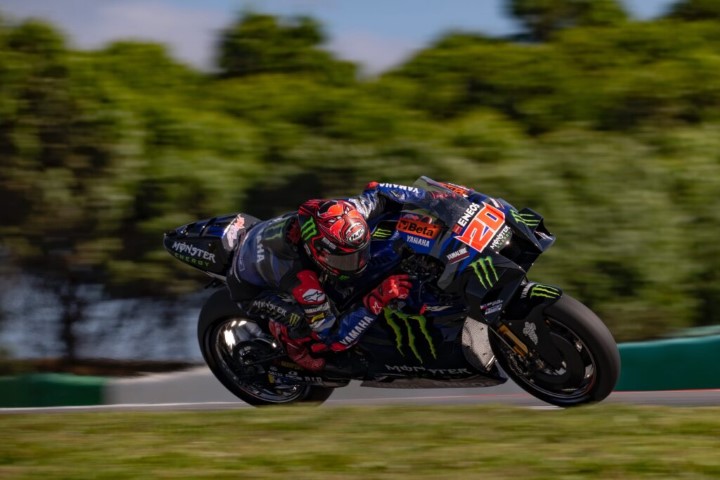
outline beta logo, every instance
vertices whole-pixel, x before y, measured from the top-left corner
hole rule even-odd
[[[439,234],[440,230],[439,226],[416,220],[401,218],[397,225],[397,230],[406,233],[429,239],[434,239]]]

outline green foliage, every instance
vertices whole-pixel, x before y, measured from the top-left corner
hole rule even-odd
[[[219,52],[218,65],[224,77],[241,77],[251,75],[275,73],[306,74],[338,84],[353,82],[356,68],[350,63],[334,60],[330,54],[318,48],[325,40],[325,36],[319,23],[309,17],[299,17],[283,22],[272,16],[248,12],[242,14],[237,21],[222,32],[218,48]]]
[[[628,131],[652,124],[655,128],[717,119],[718,64],[720,47],[718,31],[706,23],[688,24],[661,22],[652,23],[626,23],[613,28],[603,27],[572,28],[559,33],[552,42],[538,45],[491,42],[481,38],[450,36],[418,54],[406,64],[379,81],[404,106],[425,111],[437,119],[454,118],[479,107],[493,108],[523,125],[528,133],[536,135],[577,123],[598,129]],[[674,36],[668,35],[669,30],[676,32]]]
[[[63,35],[50,25],[44,22],[36,20],[29,20],[9,30],[6,37],[5,44],[8,49],[25,54],[35,59],[41,59],[47,61],[57,60],[65,51],[65,41]]]
[[[703,21],[712,20],[716,21],[720,20],[720,4],[715,0],[681,0],[673,4],[668,13],[668,17],[688,21]]]
[[[411,79],[421,85],[409,100],[408,106],[425,110],[435,118],[446,118],[464,114],[477,107],[490,107],[526,124],[528,130],[534,133],[545,131],[560,120],[555,115],[565,104],[565,99],[561,96],[566,79],[562,74],[562,68],[556,51],[548,46],[538,45],[495,44],[483,41],[468,43],[458,48],[446,49],[442,40],[439,47],[423,51],[408,63],[389,76]]]
[[[395,70],[373,80],[356,81],[354,65],[334,59],[321,49],[325,36],[320,25],[308,18],[286,20],[245,12],[221,34],[218,45],[219,76],[198,72],[175,61],[160,44],[121,41],[94,52],[72,51],[61,33],[43,22],[0,23],[0,205],[0,239],[9,261],[54,282],[59,293],[65,285],[101,284],[108,295],[170,297],[197,289],[202,276],[170,258],[161,247],[161,232],[202,217],[242,210],[265,218],[292,209],[309,197],[353,195],[371,180],[405,183],[423,174],[463,184],[543,213],[559,242],[534,269],[532,277],[559,284],[600,312],[620,340],[653,337],[674,329],[720,322],[720,253],[714,234],[720,230],[720,32],[715,21],[684,22],[685,16],[651,22],[628,22],[616,2],[511,2],[530,30],[534,21],[551,27],[533,35],[548,42],[520,43],[468,33],[451,32]]]
[[[558,31],[565,28],[576,26],[613,26],[626,20],[627,14],[617,0],[508,0],[507,9],[510,14],[516,16],[524,25],[529,38],[538,41],[547,41]]]
[[[171,58],[165,46],[159,44],[130,41],[114,42],[92,56],[94,60],[92,68],[99,74],[113,79],[129,89],[140,90],[147,93],[154,92],[159,94],[170,91],[177,93],[186,90],[190,90],[198,84],[201,78],[198,73],[185,66],[178,63]]]

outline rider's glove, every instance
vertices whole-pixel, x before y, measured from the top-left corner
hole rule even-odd
[[[409,276],[405,273],[388,277],[377,287],[364,297],[363,302],[364,306],[374,315],[379,315],[385,306],[393,300],[398,299],[406,299],[412,286]]]

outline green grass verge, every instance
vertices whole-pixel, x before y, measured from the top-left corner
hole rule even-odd
[[[408,479],[427,478],[458,479],[659,478],[720,478],[720,407],[691,409],[600,405],[581,409],[541,411],[497,406],[292,408],[251,409],[217,412],[149,413],[112,413],[5,415],[0,418],[0,479],[111,479],[168,478],[191,479],[218,478],[257,479]]]

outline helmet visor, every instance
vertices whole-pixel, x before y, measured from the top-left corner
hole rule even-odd
[[[328,253],[322,257],[322,262],[332,269],[332,270],[348,274],[353,274],[362,271],[367,264],[370,253],[369,248],[364,248],[362,250],[350,253],[340,254],[336,254]]]

